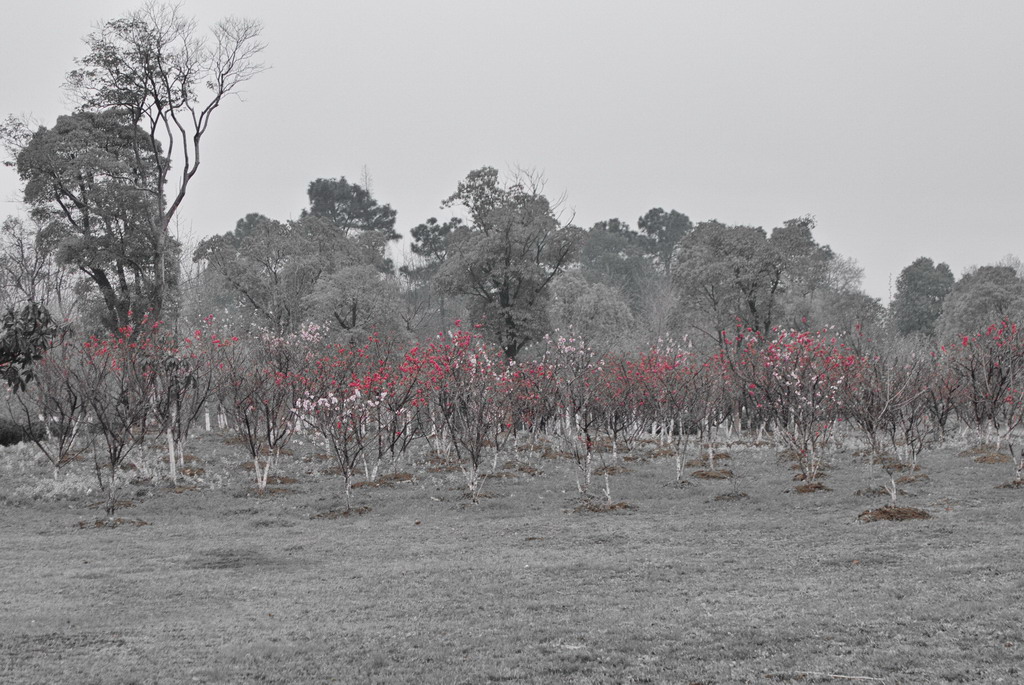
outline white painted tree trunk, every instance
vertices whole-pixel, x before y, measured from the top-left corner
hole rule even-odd
[[[176,409],[173,405],[171,408],[171,416],[170,421],[167,427],[166,434],[168,449],[169,476],[173,484],[177,485],[177,462],[172,427],[176,421]]]

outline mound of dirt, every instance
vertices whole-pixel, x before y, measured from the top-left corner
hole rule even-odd
[[[342,510],[331,510],[312,515],[309,517],[314,520],[318,519],[331,520],[342,518],[347,518],[351,516],[358,516],[363,515],[371,511],[371,507],[367,506],[360,506]]]
[[[1009,463],[1012,459],[1009,455],[999,451],[995,444],[980,444],[964,450],[958,453],[959,457],[971,458],[978,463],[996,464]]]
[[[706,455],[698,458],[689,460],[684,465],[689,468],[706,468],[712,463]],[[731,455],[724,452],[714,453],[714,460],[715,462],[732,459]]]
[[[997,452],[988,452],[974,457],[973,460],[977,463],[990,464],[1003,464],[1010,463],[1012,459],[1009,455]]]
[[[695,471],[691,474],[693,477],[708,480],[723,480],[732,478],[734,474],[730,469],[714,469],[716,470],[705,469],[701,470]]]
[[[114,528],[125,525],[138,527],[150,525],[150,523],[139,519],[133,520],[119,517],[114,519],[98,519],[93,522],[82,521],[77,524],[80,529],[93,528]]]
[[[502,468],[508,470],[531,476],[535,476],[542,475],[544,472],[526,463],[515,460],[509,460],[504,463]]]
[[[399,472],[397,473],[385,474],[372,481],[362,481],[352,484],[352,489],[370,487],[374,488],[385,487],[393,487],[400,483],[413,482],[413,474],[406,472]]]
[[[719,495],[714,497],[714,501],[740,501],[749,498],[749,495],[743,492],[732,492]]]
[[[887,505],[880,508],[864,511],[858,517],[858,519],[865,522],[886,521],[900,521],[932,518],[926,510],[912,507],[903,507],[892,505]]]
[[[626,512],[636,510],[636,506],[625,502],[607,503],[609,502],[588,499],[576,506],[573,510],[576,513],[597,513]]]

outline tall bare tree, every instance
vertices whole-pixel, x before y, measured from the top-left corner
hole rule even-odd
[[[84,39],[90,51],[67,76],[67,87],[77,100],[81,110],[100,112],[112,109],[122,113],[133,130],[141,131],[130,142],[139,158],[156,162],[152,172],[136,180],[142,190],[152,195],[155,210],[147,213],[147,225],[137,227],[151,234],[154,289],[150,305],[157,315],[170,304],[170,287],[176,267],[170,227],[199,168],[204,138],[214,113],[229,95],[238,95],[241,87],[265,68],[257,59],[266,46],[260,39],[262,24],[256,20],[229,17],[218,22],[204,35],[193,18],[183,16],[178,5],[150,2],[135,11],[105,23]]]

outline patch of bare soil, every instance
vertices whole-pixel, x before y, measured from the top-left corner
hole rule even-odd
[[[606,465],[598,468],[594,470],[594,475],[598,476],[609,475],[617,475],[632,472],[629,468],[617,465]]]
[[[353,516],[360,516],[370,512],[372,509],[368,506],[362,506],[346,509],[337,509],[319,513],[310,516],[311,519],[319,519],[332,520],[340,518],[347,518]]]
[[[749,494],[742,492],[731,492],[718,495],[714,497],[714,501],[741,501],[749,498]]]
[[[913,474],[902,476],[896,480],[897,483],[902,484],[908,484],[921,481],[929,481],[930,477],[924,473],[913,473]]]
[[[82,521],[77,524],[80,529],[93,528],[114,528],[125,525],[139,527],[149,525],[151,523],[138,519],[132,520],[119,517],[114,519],[98,519],[93,522],[86,521]]]
[[[406,472],[399,472],[397,473],[385,474],[372,481],[362,481],[352,484],[352,488],[366,488],[393,487],[398,484],[412,482],[414,479],[413,474]]]
[[[973,459],[976,463],[991,464],[1003,464],[1010,463],[1012,459],[1009,455],[997,452],[990,452],[977,456]]]
[[[802,483],[794,488],[795,492],[803,494],[818,492],[827,492],[832,490],[828,487],[823,483],[819,481],[810,481]]]
[[[253,521],[251,525],[255,528],[288,528],[296,526],[295,522],[289,519],[273,518],[275,519],[258,519]]]
[[[902,461],[892,456],[882,456],[874,462],[888,472],[903,472],[907,471],[912,472],[921,471],[921,465]]]
[[[733,478],[733,472],[728,469],[717,469],[713,470],[709,469],[702,469],[691,473],[692,477],[708,480],[723,480]]]
[[[900,521],[932,518],[926,510],[912,507],[903,507],[892,505],[887,505],[880,508],[867,510],[858,515],[858,519],[865,522],[886,521]]]
[[[576,505],[573,510],[574,513],[609,513],[618,512],[623,513],[636,510],[636,506],[623,501],[612,503],[607,502],[603,500],[591,499],[588,498]]]
[[[1024,488],[1024,479],[1017,479],[1009,482],[995,487],[1002,489],[1017,489]]]
[[[957,454],[961,457],[970,458],[979,463],[1006,463],[1010,461],[1010,457],[998,451],[994,444],[981,444],[965,449]]]

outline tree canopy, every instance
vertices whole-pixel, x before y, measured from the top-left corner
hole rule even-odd
[[[548,330],[547,307],[552,281],[576,259],[583,231],[570,224],[562,225],[542,190],[541,179],[523,173],[505,183],[495,168],[484,167],[469,173],[443,205],[449,207],[461,207],[469,221],[453,227],[445,239],[445,258],[439,267],[436,281],[444,293],[466,296],[473,321],[478,321],[511,359],[525,347]]]
[[[947,264],[943,263],[935,264],[930,258],[920,257],[902,270],[896,282],[896,288],[890,308],[893,324],[897,332],[904,336],[916,334],[931,336],[936,333],[935,326],[942,311],[943,302],[954,287],[955,277]]]
[[[37,303],[28,303],[19,310],[9,308],[0,318],[0,378],[14,391],[24,390],[27,384],[33,378],[33,364],[40,360],[60,330],[45,307]]]
[[[1012,266],[983,266],[964,275],[953,287],[942,303],[942,310],[936,325],[937,331],[945,338],[953,338],[963,335],[972,335],[1003,319],[1017,321],[1024,317],[1024,279],[1020,278]]]
[[[176,262],[178,243],[166,236],[161,242],[149,228],[153,213],[159,213],[160,194],[167,163],[158,144],[140,150],[135,141],[146,133],[133,124],[122,111],[111,109],[99,112],[84,111],[59,117],[54,128],[38,127],[17,154],[16,167],[24,185],[24,198],[41,228],[37,242],[44,251],[54,254],[59,263],[74,266],[91,279],[105,304],[104,324],[113,329],[126,325],[131,310],[158,309],[161,287],[156,281],[156,264],[163,250]],[[175,284],[177,271],[164,268],[164,284]]]
[[[689,309],[687,316],[693,326],[722,343],[728,332],[739,326],[766,334],[775,326],[805,328],[812,319],[819,319],[813,325],[836,322],[829,305],[844,301],[857,307],[845,313],[875,319],[877,311],[870,298],[862,302],[853,296],[859,294],[860,270],[847,260],[838,259],[828,246],[817,243],[813,236],[814,220],[808,216],[787,221],[769,234],[761,227],[729,226],[716,221],[701,222],[680,241],[673,262],[673,279]],[[864,322],[845,321],[844,325],[857,326]]]
[[[348,182],[343,176],[337,179],[316,179],[309,184],[307,192],[310,207],[302,212],[302,216],[317,216],[328,220],[339,229],[346,233],[361,231],[377,231],[388,241],[400,239],[400,235],[395,232],[396,211],[386,204],[381,206],[372,196],[369,189]]]
[[[637,226],[639,230],[647,239],[644,246],[646,254],[652,257],[655,265],[666,275],[670,273],[672,257],[676,247],[683,238],[693,230],[693,226],[688,216],[673,209],[668,211],[658,207],[650,210],[643,216],[638,219]]]
[[[256,321],[280,334],[296,331],[312,318],[319,323],[331,322],[346,331],[396,328],[391,319],[394,308],[393,299],[385,306],[383,295],[393,296],[393,285],[386,282],[392,265],[385,255],[386,243],[392,239],[395,214],[387,205],[380,206],[364,188],[346,182],[318,180],[310,184],[310,207],[302,211],[299,220],[281,222],[253,212],[237,222],[235,230],[202,240],[192,258],[207,265],[207,280],[219,283],[231,306],[250,313]],[[323,200],[330,190],[335,201],[328,207]]]

